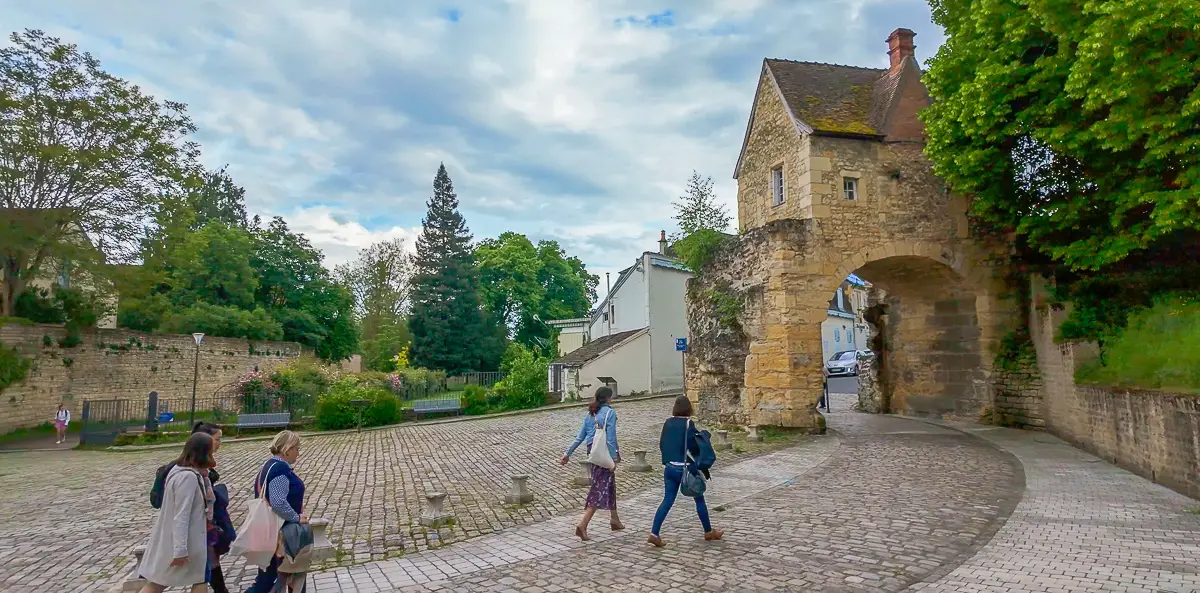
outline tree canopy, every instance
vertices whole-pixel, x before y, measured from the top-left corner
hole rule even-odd
[[[7,209],[0,230],[0,261],[4,280],[0,296],[0,315],[11,315],[17,298],[48,263],[64,259],[96,265],[106,259],[117,262],[136,256],[143,223],[150,214],[153,197],[169,189],[177,188],[193,165],[199,148],[187,138],[195,129],[182,103],[155,100],[135,86],[104,71],[96,58],[37,29],[11,34],[11,45],[0,49],[0,153],[0,208]],[[80,251],[95,244],[96,256],[84,257]]]
[[[1049,0],[931,0],[935,22],[944,28],[948,39],[930,63],[925,81],[934,102],[923,114],[929,139],[926,151],[938,175],[957,191],[972,196],[974,217],[984,229],[1014,234],[1038,253],[1077,270],[1097,270],[1174,238],[1178,233],[1193,233],[1200,223],[1200,68],[1200,5],[1192,0],[1107,0],[1069,5]]]
[[[541,241],[536,246],[524,235],[507,231],[497,238],[483,240],[475,249],[481,276],[481,293],[489,324],[500,329],[505,337],[536,351],[552,354],[553,333],[546,321],[580,317],[587,314],[596,295],[599,278],[587,272],[585,265],[576,257],[567,255],[556,241]]]
[[[676,212],[674,218],[678,223],[680,230],[675,239],[683,238],[703,229],[725,233],[733,219],[725,207],[717,201],[711,177],[702,177],[694,170],[687,183],[685,194],[672,204]]]

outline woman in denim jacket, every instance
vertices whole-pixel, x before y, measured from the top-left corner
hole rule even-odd
[[[594,400],[590,404],[577,438],[566,451],[561,459],[563,465],[567,464],[572,453],[582,444],[587,443],[589,455],[598,422],[605,430],[609,454],[615,462],[620,462],[620,456],[616,433],[616,414],[609,402],[613,393],[609,387],[600,387],[595,393]],[[625,529],[619,519],[616,504],[615,469],[608,469],[593,465],[591,469],[592,483],[585,502],[586,510],[580,523],[576,528],[576,535],[583,541],[588,541],[587,528],[597,509],[611,510],[610,528],[614,531]]]

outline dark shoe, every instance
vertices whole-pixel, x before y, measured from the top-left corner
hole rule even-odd
[[[576,536],[580,538],[582,542],[583,541],[590,541],[590,539],[587,535],[585,528],[581,526],[577,526],[575,532]]]
[[[622,523],[616,522],[618,523],[610,523],[611,530],[614,531],[620,531],[625,529],[624,525]]]
[[[656,547],[661,548],[665,546],[665,543],[661,537],[657,535],[651,534],[647,541]]]
[[[704,534],[704,539],[707,541],[714,541],[722,539],[723,535],[723,530],[718,529],[714,529]]]

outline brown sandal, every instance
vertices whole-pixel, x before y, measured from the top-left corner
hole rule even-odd
[[[582,542],[583,541],[590,541],[590,538],[587,536],[586,531],[582,526],[577,526],[575,532],[576,536],[580,538]]]
[[[665,546],[665,543],[661,537],[657,535],[651,534],[647,541],[656,547],[661,548]]]
[[[714,541],[722,539],[723,535],[723,530],[717,529],[713,529],[712,531],[705,533],[704,538],[707,541]]]

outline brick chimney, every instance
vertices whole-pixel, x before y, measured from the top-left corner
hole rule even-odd
[[[668,247],[668,242],[665,234],[665,230],[660,231],[659,250],[659,254],[666,255]]]
[[[916,33],[909,29],[905,28],[898,28],[891,33],[887,39],[889,47],[888,54],[890,58],[891,71],[896,71],[901,67],[905,59],[909,57],[915,57],[915,51],[914,38]]]

